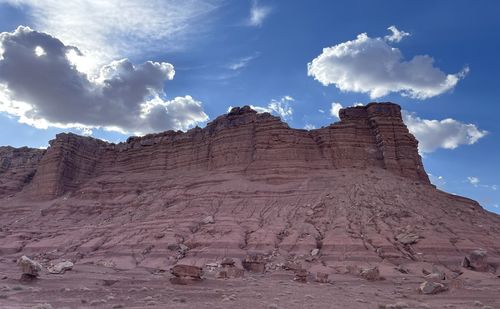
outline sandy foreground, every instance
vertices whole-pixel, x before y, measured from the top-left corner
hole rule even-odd
[[[121,271],[101,266],[91,265],[75,265],[74,269],[61,275],[43,274],[34,282],[24,283],[19,281],[20,274],[13,261],[1,261],[0,308],[486,308],[500,308],[500,279],[495,275],[464,270],[462,275],[448,283],[449,291],[433,295],[423,295],[418,293],[417,288],[423,280],[420,274],[393,274],[380,281],[371,282],[349,274],[340,274],[331,276],[332,283],[319,283],[309,280],[305,284],[293,280],[293,273],[286,271],[277,271],[258,274],[246,272],[243,278],[235,279],[216,279],[213,272],[206,272],[204,281],[186,285],[172,284],[169,280],[172,276],[168,273],[152,273],[144,269]],[[391,273],[388,264],[387,269],[381,266],[381,273]]]

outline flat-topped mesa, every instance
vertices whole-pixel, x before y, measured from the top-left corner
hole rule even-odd
[[[172,131],[129,138],[126,143],[114,144],[72,134],[58,134],[40,163],[33,182],[32,192],[36,198],[53,198],[78,189],[86,182],[112,175],[125,175],[129,179],[135,179],[129,176],[141,174],[152,179],[168,180],[180,173],[230,172],[248,175],[263,175],[278,174],[282,177],[301,177],[311,171],[344,168],[384,168],[398,175],[426,184],[430,183],[417,150],[417,141],[408,131],[402,120],[399,106],[391,103],[371,103],[365,106],[347,108],[340,111],[340,122],[312,131],[291,128],[279,118],[266,113],[258,113],[247,106],[233,108],[230,112],[215,119],[202,129],[197,127],[186,132]]]

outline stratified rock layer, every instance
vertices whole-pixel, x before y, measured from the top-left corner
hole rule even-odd
[[[31,182],[32,179],[35,174],[38,164],[45,152],[45,150],[26,148],[0,147],[0,198],[14,194],[20,191]]]
[[[54,198],[68,192],[73,192],[89,179],[110,174],[144,173],[161,171],[165,174],[173,173],[220,171],[226,171],[250,174],[268,174],[270,170],[293,176],[298,173],[329,169],[379,167],[399,175],[428,184],[428,179],[417,151],[417,141],[408,131],[401,119],[400,107],[395,104],[385,103],[345,109],[340,112],[340,122],[327,127],[311,131],[291,129],[278,118],[267,113],[259,114],[247,107],[234,109],[228,114],[219,117],[202,129],[196,128],[185,133],[170,131],[158,134],[131,138],[125,143],[114,145],[90,138],[85,138],[72,134],[60,134],[51,142],[51,146],[41,162],[33,183],[35,198]]]
[[[29,254],[40,259],[69,259],[78,264],[86,262],[124,269],[139,267],[166,269],[177,263],[199,267],[228,257],[245,262],[249,256],[258,256],[261,271],[295,263],[303,269],[353,264],[368,266],[381,261],[397,264],[408,262],[430,262],[459,267],[463,257],[479,247],[488,251],[488,263],[495,265],[499,260],[499,217],[483,210],[475,201],[442,192],[430,184],[417,151],[417,142],[401,120],[400,106],[389,103],[372,104],[340,110],[340,122],[312,131],[293,129],[268,113],[259,114],[247,107],[233,109],[227,114],[217,118],[202,129],[196,128],[185,133],[172,131],[128,139],[126,143],[114,144],[72,134],[59,134],[35,166],[36,172],[32,180],[17,185],[12,197],[1,199],[0,255]],[[5,173],[0,173],[0,180],[5,180]],[[17,164],[20,169],[31,165]]]

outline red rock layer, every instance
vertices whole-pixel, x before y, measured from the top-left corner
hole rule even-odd
[[[26,148],[0,147],[0,197],[8,196],[21,191],[24,187],[30,183],[36,171],[38,164],[45,152],[45,150]]]
[[[431,262],[451,266],[459,266],[463,257],[479,247],[487,250],[492,263],[500,266],[500,217],[485,211],[475,201],[441,192],[430,185],[417,151],[417,142],[408,132],[401,119],[399,105],[383,103],[345,109],[340,112],[341,122],[313,131],[292,129],[270,114],[259,114],[247,107],[237,108],[211,122],[204,129],[196,128],[185,133],[172,131],[129,139],[126,143],[113,144],[71,134],[58,135],[39,163],[32,184],[11,198],[0,198],[0,255],[10,259],[26,254],[48,259],[68,258],[77,263],[94,263],[117,268],[145,267],[164,270],[180,261],[184,263],[201,263],[219,261],[226,257],[243,259],[250,254],[262,254],[267,267],[275,268],[287,262],[297,261],[307,268],[327,266],[330,270],[353,263],[378,263]]]
[[[311,131],[292,129],[278,118],[267,113],[259,114],[247,107],[235,108],[229,113],[219,117],[202,129],[196,128],[185,133],[172,131],[140,137],[129,138],[126,143],[110,144],[87,137],[82,137],[71,134],[60,134],[51,142],[51,146],[41,162],[34,180],[33,193],[36,198],[53,198],[76,189],[88,179],[109,173],[120,173],[158,171],[168,173],[222,170],[258,174],[279,171],[285,175],[305,171],[357,167],[381,167],[397,174],[426,184],[430,184],[417,151],[417,141],[408,131],[401,118],[400,106],[390,103],[372,104],[366,106],[349,108],[340,111],[340,122],[327,127]]]

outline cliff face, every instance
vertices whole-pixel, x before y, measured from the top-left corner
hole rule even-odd
[[[45,150],[26,148],[0,147],[0,197],[12,195],[20,191],[31,182],[39,163],[45,152]]]
[[[340,110],[340,122],[311,131],[294,129],[269,114],[259,114],[247,107],[233,109],[227,114],[217,118],[202,129],[196,128],[184,133],[171,131],[128,139],[126,143],[114,144],[72,134],[59,134],[46,151],[9,149],[3,152],[0,179],[4,195],[0,197],[0,255],[9,261],[23,253],[49,260],[63,258],[79,263],[93,263],[123,269],[139,267],[166,269],[178,262],[210,263],[228,257],[243,259],[249,254],[262,253],[270,268],[277,268],[288,261],[297,261],[306,268],[327,267],[331,270],[353,263],[392,263],[396,266],[409,262],[434,263],[448,267],[459,265],[463,256],[478,248],[487,249],[491,263],[500,263],[500,217],[483,210],[477,202],[440,191],[430,184],[417,151],[417,142],[402,123],[399,105],[383,103]],[[19,179],[9,186],[4,184],[11,179]],[[312,249],[320,254],[312,256]]]
[[[372,104],[343,109],[338,123],[311,131],[294,129],[268,113],[259,114],[247,107],[237,108],[215,119],[203,129],[196,128],[184,133],[171,131],[128,139],[126,143],[114,144],[72,134],[58,134],[47,150],[0,147],[0,268],[5,284],[14,284],[19,276],[14,261],[26,254],[46,267],[64,260],[74,262],[74,270],[58,275],[42,274],[41,280],[32,282],[40,293],[2,289],[9,297],[0,298],[1,308],[9,300],[17,309],[19,300],[49,301],[55,306],[81,306],[87,299],[106,300],[111,308],[110,292],[120,301],[131,299],[130,306],[143,307],[146,294],[164,295],[162,304],[177,306],[171,300],[189,290],[204,297],[202,302],[188,301],[190,307],[236,306],[234,301],[226,302],[221,293],[224,280],[218,278],[222,267],[213,267],[231,258],[237,266],[266,273],[254,276],[238,268],[223,268],[227,276],[249,276],[244,280],[232,277],[227,290],[245,290],[250,283],[254,291],[245,295],[255,299],[255,291],[268,291],[273,299],[285,289],[293,287],[280,302],[281,307],[328,307],[331,303],[320,302],[326,293],[340,306],[332,291],[348,296],[359,295],[361,286],[372,303],[386,303],[395,297],[410,301],[409,307],[429,297],[417,294],[415,288],[425,280],[439,280],[451,289],[445,295],[461,295],[459,307],[470,308],[477,299],[479,286],[489,305],[493,289],[497,289],[500,264],[500,216],[484,211],[476,201],[439,191],[430,183],[417,150],[417,142],[402,122],[399,106],[391,103]],[[193,269],[192,265],[203,267],[210,279],[193,288],[176,290],[167,281],[169,268]],[[299,275],[305,280],[327,276],[334,284],[287,284],[282,282]],[[368,269],[387,280],[360,284],[363,271]],[[307,304],[303,297],[305,288],[321,292]],[[367,308],[367,301],[354,300],[345,308]],[[473,252],[480,248],[487,251],[487,258],[473,259]],[[452,303],[439,295],[436,309]],[[158,294],[151,289],[130,289],[136,285],[158,288]],[[468,267],[460,267],[465,256],[470,257]],[[65,296],[64,302],[54,302],[58,293]],[[463,302],[463,293],[469,293],[471,302]],[[300,295],[297,302],[285,302],[294,295]],[[481,269],[470,268],[480,261]],[[256,281],[267,283],[256,287]]]
[[[372,104],[344,109],[340,113],[340,122],[327,127],[311,131],[292,129],[278,118],[267,113],[259,114],[248,107],[234,108],[227,114],[217,118],[203,129],[195,128],[185,133],[172,131],[141,137],[131,137],[126,143],[110,144],[87,137],[82,137],[71,134],[60,134],[50,143],[50,147],[40,163],[33,182],[32,193],[34,197],[50,199],[75,190],[89,179],[112,173],[156,172],[162,171],[166,174],[190,171],[212,171],[216,170],[256,174],[274,173],[289,174],[328,169],[381,167],[395,174],[429,185],[429,180],[424,170],[417,148],[417,141],[408,131],[401,118],[400,106],[390,103]]]

